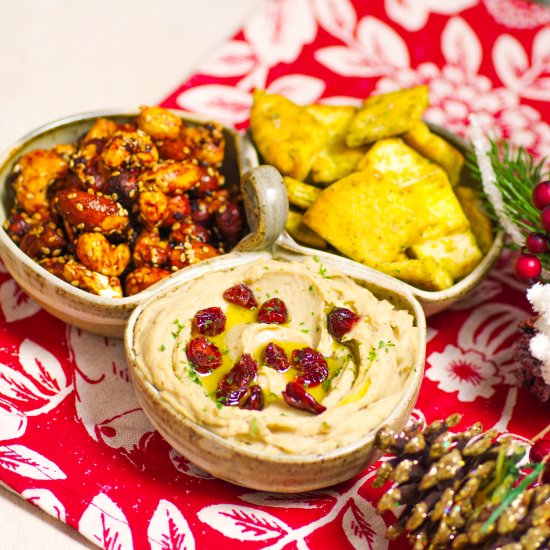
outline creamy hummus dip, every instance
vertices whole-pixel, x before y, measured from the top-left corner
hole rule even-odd
[[[413,317],[408,312],[396,309],[387,301],[378,299],[368,290],[347,277],[326,270],[318,260],[299,263],[268,260],[211,273],[186,283],[148,305],[137,320],[134,338],[135,361],[144,376],[159,392],[160,398],[190,420],[225,438],[269,454],[316,454],[332,450],[357,440],[380,425],[400,400],[410,372],[418,356],[418,336]],[[328,375],[323,382],[305,390],[327,409],[317,415],[288,405],[283,396],[287,384],[297,378],[293,367],[282,373],[266,365],[264,359],[265,347],[272,342],[284,349],[290,358],[293,349],[308,347],[322,353],[328,365]],[[198,335],[192,321],[197,311],[218,306],[225,314],[227,321],[223,333],[206,337],[220,349],[223,358],[222,365],[206,375],[196,371],[186,352],[189,342]],[[264,404],[262,411],[224,405],[216,395],[219,382],[244,354],[250,354],[258,363],[257,376],[253,383],[260,386]],[[361,317],[338,342],[327,329],[327,314],[336,307],[348,308]],[[257,321],[258,308],[273,296],[281,299],[288,309],[288,321],[282,324],[266,324]],[[250,310],[228,302],[223,296],[225,290],[242,282],[251,289],[258,303],[258,307]]]

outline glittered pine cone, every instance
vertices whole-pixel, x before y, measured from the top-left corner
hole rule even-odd
[[[546,484],[533,488],[515,489],[521,474],[517,464],[525,454],[525,449],[509,438],[496,439],[498,434],[495,430],[484,431],[478,422],[464,431],[455,433],[448,431],[462,419],[456,414],[443,421],[435,421],[422,430],[419,425],[412,426],[399,435],[385,427],[377,433],[376,444],[385,453],[394,455],[379,467],[373,485],[379,487],[389,480],[395,483],[382,497],[378,504],[378,511],[382,513],[400,506],[404,507],[398,523],[388,528],[387,537],[393,540],[405,532],[414,550],[427,549],[496,549],[511,550],[548,548],[550,543],[550,486]]]

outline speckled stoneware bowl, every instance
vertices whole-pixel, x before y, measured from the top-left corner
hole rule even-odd
[[[122,337],[127,319],[137,304],[178,277],[179,271],[136,295],[117,299],[97,296],[74,287],[53,275],[20,250],[4,230],[0,228],[0,255],[7,269],[23,290],[49,312],[64,321],[90,331],[107,336]],[[288,209],[285,192],[278,172],[270,166],[258,166],[257,153],[245,137],[225,127],[226,153],[221,171],[228,180],[236,181],[240,179],[250,231],[236,247],[236,251],[258,250],[268,247],[284,229]],[[21,155],[36,148],[49,148],[58,143],[72,143],[86,132],[98,117],[106,117],[122,122],[137,115],[138,111],[126,111],[118,110],[81,114],[62,119],[43,126],[21,138],[0,157],[0,180],[1,184],[0,225],[6,220],[14,199],[13,189],[5,183],[14,164]],[[177,113],[188,125],[206,121]]]
[[[422,306],[426,315],[430,316],[447,308],[464,297],[477,287],[486,277],[503,249],[505,235],[503,231],[497,231],[491,248],[476,267],[465,277],[447,289],[439,291],[429,291],[417,288],[404,282],[399,282],[416,297]],[[283,256],[287,253],[308,254],[315,254],[325,259],[328,253],[300,245],[285,231],[277,241],[275,247],[279,250],[278,254]],[[431,130],[445,139],[464,154],[469,148],[468,144],[461,138],[455,134],[434,124],[427,122]],[[472,177],[470,170],[465,165],[461,177],[461,184],[474,187],[479,184]],[[351,267],[351,262],[346,264]]]
[[[281,492],[301,492],[329,486],[353,477],[378,458],[380,454],[373,447],[375,433],[380,426],[386,424],[398,431],[405,426],[416,401],[423,376],[425,356],[426,326],[423,310],[408,288],[392,278],[372,269],[365,269],[354,262],[344,262],[336,256],[326,257],[325,265],[335,271],[344,272],[360,284],[366,287],[380,299],[386,299],[399,309],[404,309],[411,314],[417,327],[417,354],[406,382],[402,398],[375,429],[352,443],[322,454],[295,455],[262,453],[246,445],[231,441],[216,434],[188,418],[174,407],[150,381],[145,373],[147,369],[135,347],[135,338],[140,316],[167,294],[170,300],[185,300],[185,295],[178,294],[186,281],[207,276],[213,269],[222,270],[272,257],[267,251],[258,253],[228,254],[191,267],[183,271],[178,281],[169,289],[164,289],[137,306],[130,316],[125,333],[126,352],[137,397],[147,416],[163,437],[178,451],[193,463],[221,479],[257,490]],[[303,261],[305,256],[291,255],[294,261]]]

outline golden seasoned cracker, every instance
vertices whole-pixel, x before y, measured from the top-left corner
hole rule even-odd
[[[380,264],[375,267],[385,273],[401,280],[418,288],[430,291],[434,291],[445,290],[453,285],[453,279],[447,270],[430,257],[425,259],[408,259]]]
[[[303,222],[343,254],[359,262],[373,266],[379,263],[392,261],[405,249],[419,237],[414,213],[410,207],[407,193],[385,175],[371,170],[354,173],[326,188],[304,215]]]
[[[446,140],[430,131],[429,127],[423,122],[419,120],[410,130],[403,134],[403,140],[420,154],[436,163],[444,169],[448,176],[451,185],[456,186],[460,180],[461,171],[464,164],[464,156]]]
[[[462,278],[472,271],[482,258],[482,254],[471,231],[468,229],[464,231],[436,238],[419,241],[413,244],[410,249],[410,253],[416,258],[421,259],[426,259],[430,258],[434,260],[449,273],[455,281]]]
[[[415,123],[419,121],[423,113],[429,104],[428,88],[425,84],[415,87],[378,95],[371,96],[365,100],[362,107],[354,117],[349,126],[346,142],[348,146],[353,147],[373,142],[379,139],[399,135],[411,129]]]
[[[494,237],[493,230],[493,225],[489,217],[484,210],[482,202],[478,192],[469,187],[459,185],[453,189],[464,211],[470,222],[472,232],[482,253],[486,254],[492,246]]]
[[[323,125],[316,120],[304,107],[300,107],[281,95],[271,94],[257,90],[254,94],[254,99],[250,117],[250,129],[254,143],[266,162],[276,167],[282,174],[291,176],[303,181],[309,173],[316,154],[325,147],[328,142],[328,134]]]

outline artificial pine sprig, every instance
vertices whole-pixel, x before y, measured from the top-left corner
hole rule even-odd
[[[510,237],[507,245],[511,248],[522,251],[516,262],[516,272],[519,278],[530,280],[541,279],[550,279],[549,233],[550,229],[550,181],[542,181],[550,177],[550,169],[544,171],[548,160],[544,158],[537,162],[523,147],[512,145],[504,140],[496,140],[484,135],[476,118],[473,114],[471,118],[470,134],[473,151],[466,154],[466,163],[470,170],[472,177],[480,182],[488,213]]]
[[[523,230],[524,239],[531,232],[540,226],[540,212],[532,203],[532,193],[535,186],[544,179],[544,167],[545,163],[544,159],[537,163],[531,155],[522,147],[516,147],[503,140],[495,140],[488,138],[490,147],[489,156],[496,177],[495,184],[502,195],[504,213],[510,221]],[[469,168],[474,179],[481,182],[481,172],[474,153],[469,151],[466,156],[466,163]],[[501,220],[496,214],[491,201],[487,193],[483,191],[483,195],[487,201],[487,210],[495,222],[502,226]],[[510,245],[517,249],[525,243],[512,243]],[[550,177],[550,172],[546,175]]]

